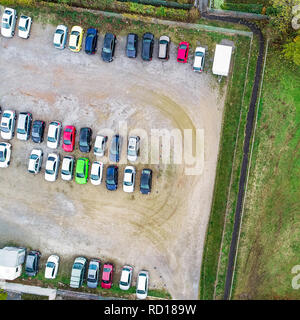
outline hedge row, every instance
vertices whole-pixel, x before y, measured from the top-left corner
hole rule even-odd
[[[188,10],[189,9],[194,5],[190,4],[182,4],[177,2],[162,0],[119,0],[117,1],[124,2],[130,2],[148,5],[158,6],[162,6],[170,8],[180,9],[184,9]]]
[[[268,7],[264,10],[263,11],[264,5],[262,4],[256,4],[236,3],[230,3],[226,2],[221,5],[221,8],[224,10],[238,11],[243,12],[259,14],[274,15],[278,14],[278,10],[272,7]]]

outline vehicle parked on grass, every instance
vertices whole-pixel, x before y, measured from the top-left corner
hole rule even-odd
[[[30,33],[32,22],[32,18],[24,15],[21,15],[20,20],[19,18],[18,32],[18,36],[25,39],[28,39],[30,35]]]
[[[83,32],[84,34],[82,27],[78,26],[73,26],[71,30],[70,36],[69,39],[69,49],[74,52],[78,52],[81,50],[83,38]]]
[[[117,40],[115,35],[111,33],[106,33],[104,39],[101,55],[102,59],[106,62],[110,62],[113,61],[114,54],[115,50],[115,45]]]
[[[39,261],[41,254],[39,251],[33,250],[27,254],[25,266],[25,273],[29,276],[31,277],[36,276],[39,270]]]
[[[1,137],[4,139],[9,140],[13,138],[15,133],[16,115],[15,111],[9,110],[4,110],[1,120],[1,128],[0,126],[1,132]]]
[[[63,136],[63,142],[62,147],[65,152],[71,152],[74,150],[75,142],[76,128],[73,126],[65,126]]]
[[[87,259],[83,257],[77,257],[74,262],[72,269],[70,283],[70,287],[75,288],[79,288],[82,286],[84,279],[85,272],[87,263]]]
[[[151,192],[152,182],[152,170],[146,168],[142,170],[142,172],[140,180],[140,192],[143,194],[148,194]]]
[[[138,45],[138,35],[134,33],[129,33],[127,36],[126,49],[126,53],[127,57],[131,58],[135,58],[137,57]]]
[[[45,122],[40,120],[35,120],[33,123],[32,128],[32,132],[31,137],[33,142],[38,143],[42,143],[44,138],[45,124]]]
[[[5,37],[13,37],[15,33],[15,29],[17,18],[17,13],[15,9],[9,8],[5,8],[2,16],[1,31],[1,35]]]
[[[19,140],[23,140],[27,141],[28,140],[30,136],[30,132],[32,123],[32,114],[28,112],[22,112],[20,113],[19,113],[17,125],[17,137]]]
[[[184,41],[183,41],[179,43],[177,57],[177,62],[183,63],[187,63],[189,47],[189,43]]]
[[[107,263],[103,265],[103,271],[102,276],[101,287],[105,289],[110,289],[112,285],[113,271],[113,265],[111,263]]]
[[[131,284],[133,271],[133,267],[129,266],[130,265],[126,265],[122,267],[121,275],[119,284],[119,288],[122,290],[127,290],[130,288]]]
[[[68,27],[64,25],[58,25],[54,34],[53,43],[55,48],[60,49],[64,49],[66,45],[68,31]]]
[[[79,184],[86,184],[88,179],[89,161],[89,159],[87,158],[80,158],[77,160],[76,167],[75,182]]]
[[[127,155],[127,159],[131,162],[132,162],[136,161],[139,155],[140,151],[140,137],[138,136],[130,136],[128,140]]]
[[[108,138],[107,136],[99,135],[97,135],[95,140],[94,149],[94,153],[95,155],[100,157],[104,156],[106,148],[106,145]]]
[[[39,173],[40,172],[43,160],[43,151],[40,149],[33,149],[29,158],[28,168],[28,172],[35,174]]]
[[[80,151],[83,152],[87,153],[90,152],[91,146],[91,142],[92,132],[91,128],[86,127],[80,129],[79,146]]]
[[[142,270],[141,270],[138,275],[136,289],[136,295],[138,299],[146,299],[148,293],[148,289],[149,275],[148,271]]]
[[[99,280],[100,270],[101,264],[100,260],[96,259],[91,259],[89,263],[88,273],[87,278],[87,286],[90,288],[97,288]]]
[[[59,154],[54,153],[50,153],[48,156],[46,163],[45,172],[45,180],[52,182],[56,181],[57,178],[60,161],[60,157]]]
[[[121,151],[122,145],[122,138],[119,134],[113,136],[111,143],[109,155],[109,160],[115,162],[119,162],[120,158]]]
[[[203,72],[205,59],[205,48],[201,47],[197,47],[195,50],[194,62],[193,67],[193,71],[198,72]]]
[[[116,190],[118,186],[118,167],[114,165],[111,165],[107,167],[106,174],[106,188],[111,191]]]
[[[9,166],[10,162],[11,155],[11,151],[12,147],[10,143],[2,142],[0,144],[0,166],[1,168],[5,168]]]
[[[64,156],[62,163],[61,174],[61,178],[66,181],[71,181],[73,178],[74,164],[75,160],[73,156],[71,156],[67,155],[69,156]]]
[[[135,181],[136,173],[135,167],[131,166],[126,166],[124,171],[123,186],[123,191],[129,193],[134,192],[135,185]]]
[[[60,259],[58,255],[50,255],[47,260],[46,266],[45,269],[45,278],[48,279],[55,279],[57,275],[59,265],[59,261]]]
[[[94,161],[92,165],[91,172],[90,176],[91,182],[93,185],[100,185],[102,181],[103,169],[103,163],[99,161]]]
[[[62,126],[61,122],[57,121],[51,121],[49,125],[48,130],[47,143],[47,147],[50,148],[54,149],[58,148],[60,141],[61,132]]]
[[[154,42],[154,35],[151,33],[148,32],[143,34],[142,43],[142,51],[141,55],[143,60],[146,61],[152,61]]]
[[[162,35],[159,39],[158,58],[160,59],[167,60],[169,59],[169,55],[170,39],[168,36]]]
[[[92,55],[90,54],[95,54],[97,50],[98,32],[98,30],[94,28],[89,28],[88,30],[87,28],[87,33],[85,41],[85,51],[86,53]]]

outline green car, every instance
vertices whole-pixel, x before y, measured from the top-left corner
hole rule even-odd
[[[87,183],[88,175],[89,163],[89,159],[87,158],[79,158],[77,161],[76,166],[76,170],[75,179],[76,183],[81,184],[85,184]]]

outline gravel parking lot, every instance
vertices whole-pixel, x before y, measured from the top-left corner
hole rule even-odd
[[[82,186],[75,183],[62,181],[59,174],[57,182],[51,183],[44,180],[45,158],[50,151],[43,142],[40,146],[45,154],[42,173],[34,176],[27,172],[28,159],[32,148],[37,146],[31,141],[23,142],[15,138],[11,141],[13,148],[10,168],[1,170],[0,243],[12,241],[41,251],[44,256],[53,253],[59,254],[63,260],[76,256],[96,257],[115,263],[117,270],[115,280],[119,280],[119,270],[125,263],[135,267],[134,282],[138,271],[144,268],[150,272],[150,288],[166,288],[174,299],[197,299],[200,273],[200,265],[213,191],[224,100],[218,93],[218,87],[210,74],[196,74],[191,71],[192,58],[187,65],[176,63],[176,48],[172,44],[169,61],[164,63],[157,59],[157,42],[155,46],[153,62],[143,62],[139,56],[135,61],[125,57],[125,38],[118,38],[114,62],[108,64],[101,61],[100,50],[103,40],[103,34],[99,37],[97,55],[89,56],[82,51],[76,54],[66,49],[62,51],[56,50],[52,44],[54,26],[42,26],[34,22],[30,39],[25,41],[16,36],[12,39],[0,38],[0,68],[2,79],[0,90],[0,102],[2,109],[32,112],[34,118],[47,121],[46,134],[50,120],[61,120],[64,126],[70,124],[75,125],[79,134],[80,127],[89,126],[93,129],[93,139],[104,128],[118,129],[120,119],[127,122],[128,129],[143,128],[149,132],[154,128],[204,129],[204,170],[202,175],[188,177],[184,172],[184,165],[137,165],[137,184],[143,167],[151,167],[153,171],[153,190],[150,196],[140,195],[138,187],[132,195],[124,193],[121,187],[124,165],[120,165],[119,188],[114,192],[107,191],[104,183],[96,187],[89,182]],[[77,134],[75,156],[80,157]],[[126,157],[126,137],[123,146],[123,157]],[[91,161],[95,161],[92,151],[88,156]],[[64,154],[61,146],[58,150],[62,158]]]

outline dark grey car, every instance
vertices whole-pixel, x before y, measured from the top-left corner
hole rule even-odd
[[[101,264],[100,260],[95,259],[91,259],[89,265],[87,279],[87,286],[90,288],[97,288],[99,280],[100,268]]]
[[[25,268],[25,273],[29,276],[36,276],[37,272],[38,274],[39,266],[39,260],[41,255],[39,251],[33,251],[35,250],[31,251],[27,254]]]
[[[115,162],[119,162],[120,158],[121,149],[122,145],[122,137],[117,134],[118,135],[114,135],[112,139],[110,148],[109,157],[110,161]]]

